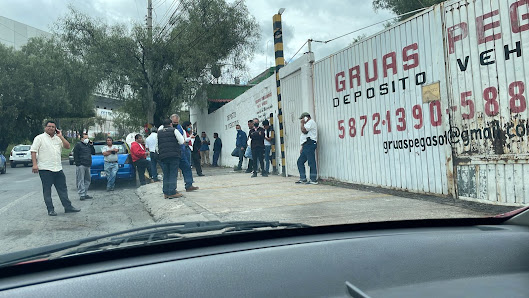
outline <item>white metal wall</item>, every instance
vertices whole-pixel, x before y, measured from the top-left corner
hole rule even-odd
[[[192,125],[196,123],[198,133],[205,131],[211,141],[210,150],[210,161],[212,161],[213,151],[213,133],[217,132],[222,141],[223,145],[219,161],[221,166],[227,166],[232,167],[238,164],[238,158],[232,157],[231,153],[235,147],[236,135],[236,130],[235,125],[240,123],[242,130],[248,133],[247,121],[256,117],[262,121],[269,118],[269,114],[272,113],[277,117],[277,94],[275,76],[272,76],[252,88],[214,112],[210,114],[206,110],[193,107],[190,110],[190,117]],[[280,152],[276,152],[276,159],[280,165],[281,160],[280,156]],[[276,148],[279,148],[279,137],[276,137]],[[246,159],[243,165],[247,166]],[[277,124],[277,118],[273,119]],[[279,166],[279,173],[281,170],[281,166]]]
[[[528,141],[529,129],[527,104],[526,100],[529,88],[528,64],[524,58],[529,52],[529,1],[507,0],[479,0],[477,1],[462,1],[447,3],[444,8],[446,21],[445,43],[448,69],[450,97],[452,108],[451,126],[457,141],[454,146],[458,195],[462,198],[505,204],[523,204],[529,202],[529,187],[524,183],[529,177],[529,145]]]
[[[364,40],[315,63],[314,72],[315,107],[319,131],[318,153],[320,177],[337,179],[342,181],[395,188],[417,192],[441,194],[453,194],[453,186],[450,178],[452,169],[450,149],[447,136],[448,118],[446,111],[448,104],[446,90],[443,46],[442,11],[440,5],[396,26]],[[440,101],[423,102],[422,87],[440,81]]]
[[[284,134],[285,138],[286,164],[286,175],[300,176],[297,166],[297,160],[299,156],[300,148],[300,137],[301,133],[299,116],[304,112],[308,112],[315,119],[314,112],[312,85],[312,64],[314,61],[314,57],[313,53],[308,53],[280,70],[281,89],[283,108]],[[306,166],[308,171],[308,164]]]

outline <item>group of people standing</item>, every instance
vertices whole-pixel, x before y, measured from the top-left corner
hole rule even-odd
[[[238,166],[234,169],[241,172],[242,168],[243,160],[245,157],[249,159],[246,173],[253,173],[251,177],[256,177],[260,169],[262,177],[266,177],[269,175],[269,171],[271,156],[271,148],[274,137],[273,129],[268,120],[264,120],[261,128],[258,117],[248,121],[248,127],[249,131],[247,135],[242,129],[240,125],[236,125],[237,134],[236,139],[236,149],[239,149],[239,161]]]
[[[244,158],[249,158],[248,167],[246,173],[254,172],[251,177],[257,177],[260,168],[263,177],[269,176],[269,171],[271,156],[271,147],[274,142],[274,131],[268,120],[264,120],[261,128],[258,117],[248,121],[248,135],[242,130],[240,125],[236,125],[237,134],[236,139],[236,147],[239,153],[239,161],[238,165],[234,170],[241,171]],[[316,123],[311,117],[309,113],[305,112],[300,115],[300,128],[301,132],[300,139],[300,155],[297,161],[298,170],[301,178],[295,183],[299,184],[318,184],[317,179],[318,179],[315,152],[317,145],[317,127]],[[308,161],[310,172],[309,180],[307,180],[305,166]]]

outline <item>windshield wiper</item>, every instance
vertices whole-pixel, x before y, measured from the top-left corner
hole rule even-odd
[[[197,221],[195,222],[167,223],[131,229],[99,236],[90,237],[18,252],[6,254],[0,256],[0,266],[4,266],[42,258],[51,259],[59,258],[64,256],[92,251],[100,249],[104,247],[116,247],[121,245],[142,242],[145,244],[155,242],[160,240],[185,238],[184,234],[206,233],[216,231],[222,231],[221,234],[248,231],[252,231],[262,228],[296,228],[311,227],[308,225],[297,223],[289,223],[261,221],[233,221],[229,222],[211,221]],[[110,237],[110,240],[95,244],[86,246],[81,245],[94,242]],[[136,233],[131,235],[121,236],[129,233]]]

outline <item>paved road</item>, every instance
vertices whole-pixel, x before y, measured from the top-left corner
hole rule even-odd
[[[116,191],[109,193],[105,191],[104,185],[92,185],[89,192],[95,200],[80,201],[76,191],[75,182],[75,167],[64,161],[63,166],[66,177],[70,199],[75,207],[82,209],[81,213],[65,214],[59,199],[54,188],[52,188],[52,196],[58,217],[49,217],[43,200],[41,184],[38,174],[33,174],[30,167],[8,168],[7,174],[0,175],[0,238],[2,242],[0,254],[30,248],[57,243],[90,236],[100,235],[125,229],[153,224],[153,220],[140,201],[135,193],[135,187],[120,183],[116,187]]]

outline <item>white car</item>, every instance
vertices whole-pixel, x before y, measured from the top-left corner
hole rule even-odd
[[[23,165],[27,167],[27,166],[32,165],[31,153],[30,151],[31,145],[22,145],[22,144],[15,146],[11,151],[10,158],[9,156],[10,164],[11,168],[15,168],[17,164],[25,164]]]

